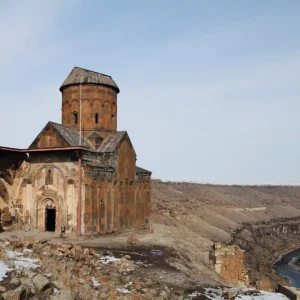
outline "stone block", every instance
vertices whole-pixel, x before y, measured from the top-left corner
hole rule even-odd
[[[44,276],[40,274],[39,274],[35,276],[32,281],[33,281],[33,283],[36,289],[39,293],[44,290],[49,286],[49,280]]]

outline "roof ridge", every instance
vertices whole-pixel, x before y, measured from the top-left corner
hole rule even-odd
[[[50,123],[61,126],[66,127],[68,127],[64,125],[56,122],[51,121],[47,122]]]
[[[120,90],[116,83],[112,77],[112,76],[102,73],[82,68],[75,66],[69,74],[63,83],[60,88],[61,93],[62,92],[64,88],[68,86],[86,84],[107,86],[111,88],[118,94]]]
[[[113,78],[109,75],[99,72],[98,72],[91,70],[75,66],[73,69],[75,68],[83,70],[88,72],[92,72],[98,74],[106,76],[112,79]]]

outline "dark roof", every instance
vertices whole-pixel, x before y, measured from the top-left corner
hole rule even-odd
[[[113,133],[102,143],[97,151],[98,152],[114,152],[116,148],[120,143],[123,138],[127,135],[127,132],[125,131],[118,131]]]
[[[57,123],[51,122],[48,123],[51,124],[52,124],[54,131],[57,132],[60,137],[70,146],[79,146],[79,141],[80,137],[76,130],[73,129]],[[82,146],[90,148],[92,146],[88,143],[87,143],[83,138],[82,141]]]
[[[64,126],[60,124],[49,121],[33,142],[29,147],[29,149],[35,148],[34,146],[40,138],[43,133],[49,126],[53,126],[53,129],[56,133],[64,142],[66,144],[70,147],[74,147],[81,146],[89,148],[92,146],[83,139],[82,140],[82,145],[79,145],[79,134],[74,129]]]
[[[63,141],[68,147],[73,147],[80,146],[88,148],[89,151],[96,153],[110,153],[114,152],[123,140],[127,137],[131,145],[130,140],[126,131],[117,131],[112,133],[105,139],[96,151],[89,142],[83,138],[82,141],[82,145],[79,145],[79,133],[75,129],[56,123],[52,122],[48,122],[44,128],[39,134],[30,146],[29,149],[34,149],[36,144],[44,132],[49,126],[53,126],[54,131]],[[94,131],[91,135],[98,138],[103,138]]]
[[[97,169],[102,169],[103,171],[114,172],[114,168],[110,166],[104,164],[95,160],[93,160],[83,159],[83,164],[90,166]]]
[[[98,132],[94,132],[88,136],[88,139],[99,139],[103,140],[103,139],[100,134],[96,133]]]
[[[68,86],[82,84],[90,84],[103,85],[111,87],[118,93],[120,92],[119,88],[111,76],[96,72],[76,67],[75,66],[60,88],[61,92],[64,87]]]
[[[150,174],[151,176],[152,172],[145,169],[141,168],[137,166],[136,166],[135,170],[136,168],[136,173],[143,173]]]

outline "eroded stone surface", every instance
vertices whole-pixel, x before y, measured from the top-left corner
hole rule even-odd
[[[219,243],[216,243],[213,248],[211,252],[211,257],[214,262],[216,272],[227,282],[236,286],[249,286],[249,279],[246,270],[244,262],[245,257],[244,254],[245,251],[241,249],[238,245],[223,245]]]

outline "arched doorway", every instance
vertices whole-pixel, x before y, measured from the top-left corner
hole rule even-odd
[[[44,205],[45,221],[45,231],[55,231],[56,229],[56,207],[55,202],[51,199],[45,199]]]

